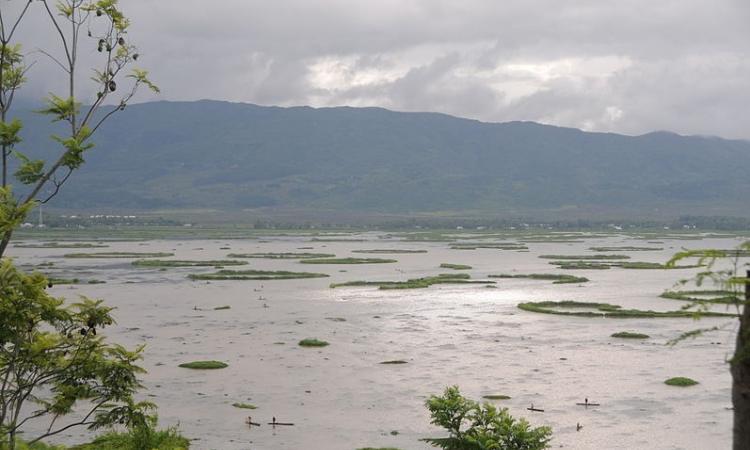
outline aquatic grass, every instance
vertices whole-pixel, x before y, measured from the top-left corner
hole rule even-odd
[[[518,279],[523,278],[537,280],[544,280],[553,281],[553,284],[583,283],[589,281],[589,278],[563,274],[543,274],[534,273],[530,274],[506,274],[488,275],[488,278],[495,278]]]
[[[188,277],[192,280],[215,280],[219,281],[224,280],[281,280],[296,279],[319,278],[329,277],[329,275],[320,273],[281,271],[242,270],[220,270],[216,272],[204,274],[189,274]]]
[[[399,249],[365,249],[363,250],[352,250],[352,253],[369,254],[414,254],[427,253],[427,250],[421,250]]]
[[[393,259],[373,258],[354,258],[350,257],[348,258],[332,258],[310,259],[304,259],[300,261],[300,263],[307,264],[370,264],[391,263],[395,263],[399,261]]]
[[[630,251],[660,251],[665,249],[658,247],[648,247],[626,246],[613,246],[611,247],[590,247],[589,250],[597,252],[607,252]]]
[[[629,339],[647,339],[651,337],[647,334],[625,331],[621,332],[614,333],[610,336],[616,338]]]
[[[132,262],[131,264],[138,267],[155,267],[162,268],[185,267],[196,267],[211,266],[215,267],[220,266],[232,266],[247,265],[247,261],[227,260],[164,260],[144,259],[140,259]]]
[[[559,269],[566,270],[607,270],[613,267],[613,265],[608,263],[595,262],[579,261],[550,261],[549,264],[556,265]]]
[[[596,318],[695,318],[697,313],[685,310],[658,312],[649,310],[623,309],[618,305],[604,303],[573,301],[552,301],[524,302],[517,305],[519,309],[530,312],[559,315]],[[700,312],[700,317],[736,317],[736,314],[714,312],[710,311],[704,311]]]
[[[507,395],[497,394],[488,394],[490,395],[485,395],[481,397],[488,400],[507,400],[511,399],[511,397]]]
[[[227,305],[223,305],[225,306],[218,306],[213,308],[214,311],[227,310],[231,309],[231,306]]]
[[[664,384],[671,386],[683,387],[687,387],[692,386],[699,384],[700,383],[690,378],[684,377],[674,377],[668,379],[664,381]]]
[[[603,260],[617,260],[630,259],[630,256],[624,255],[609,254],[601,255],[550,255],[546,254],[537,256],[542,259],[565,260],[565,261],[570,260],[576,261],[583,260],[592,260],[596,261]]]
[[[252,404],[239,402],[237,402],[232,404],[233,407],[241,409],[246,409],[253,410],[257,409],[257,406]]]
[[[302,347],[325,347],[329,345],[330,344],[326,341],[320,340],[316,338],[307,338],[300,341],[299,341],[298,345]]]
[[[110,246],[105,244],[97,243],[67,242],[63,243],[53,242],[46,242],[38,244],[24,243],[15,244],[14,247],[17,248],[44,249],[70,249],[93,248],[107,248]]]
[[[511,243],[489,244],[491,243],[483,244],[479,243],[475,244],[471,243],[461,243],[457,244],[450,245],[450,249],[457,250],[469,250],[486,249],[509,250],[528,250],[528,246],[521,244]]]
[[[436,284],[494,284],[494,281],[482,280],[471,280],[469,274],[440,274],[436,276],[411,279],[404,281],[355,281],[340,283],[335,283],[330,285],[331,288],[350,287],[377,286],[380,290],[397,289],[412,289],[427,288]]]
[[[398,365],[407,364],[408,362],[404,360],[390,360],[386,361],[383,361],[378,364],[387,365]]]
[[[174,253],[160,252],[100,252],[96,253],[69,253],[62,256],[66,258],[158,258],[174,256]]]
[[[300,253],[288,252],[283,252],[279,253],[229,253],[226,257],[233,258],[262,259],[300,259],[323,258],[335,257],[335,254],[323,253],[316,253],[304,252]]]
[[[728,290],[688,290],[686,291],[666,291],[660,295],[661,298],[701,303],[733,304],[743,300],[738,297],[736,293]]]
[[[662,269],[666,270],[687,269],[703,267],[703,265],[698,264],[690,265],[668,266],[664,264],[660,263],[648,262],[623,262],[617,266],[626,269]]]
[[[459,264],[445,263],[441,263],[439,267],[442,268],[456,270],[469,270],[473,268],[473,267],[469,265]]]
[[[209,370],[222,369],[228,367],[228,364],[220,361],[209,360],[207,361],[197,361],[180,364],[179,367],[184,368],[200,370]]]

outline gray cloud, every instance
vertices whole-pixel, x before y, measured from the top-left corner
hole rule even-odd
[[[329,106],[347,104],[357,106],[371,105],[411,111],[437,111],[489,121],[530,120],[589,129],[637,134],[662,128],[688,134],[709,134],[750,139],[750,130],[745,120],[750,94],[750,6],[745,0],[626,0],[615,2],[588,0],[565,2],[554,0],[283,0],[273,2],[257,0],[122,0],[121,4],[133,21],[131,37],[142,48],[143,62],[163,89],[161,98],[175,100],[209,98],[265,104]],[[26,95],[36,95],[55,88],[57,82],[49,63],[39,61]],[[51,41],[44,37],[50,26],[40,19],[28,22],[20,37],[36,46],[49,46]],[[21,0],[2,3],[5,9]]]

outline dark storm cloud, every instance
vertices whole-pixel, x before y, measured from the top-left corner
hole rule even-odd
[[[282,105],[373,105],[408,111],[437,111],[489,121],[532,120],[587,129],[638,134],[661,128],[688,134],[712,134],[750,139],[745,110],[750,100],[750,2],[742,0],[625,0],[619,1],[497,0],[263,0],[120,0],[133,22],[132,37],[144,52],[143,62],[163,89],[162,98],[174,100],[208,98]],[[35,93],[55,88],[46,66],[40,63],[31,86]],[[46,25],[30,21],[22,37],[36,40]]]

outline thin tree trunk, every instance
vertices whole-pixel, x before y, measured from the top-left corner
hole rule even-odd
[[[740,318],[740,324],[737,336],[735,353],[731,363],[731,372],[733,380],[732,391],[732,398],[734,409],[733,450],[750,450],[750,306],[750,284],[746,280],[745,289],[745,301]],[[750,271],[746,275],[750,280]]]

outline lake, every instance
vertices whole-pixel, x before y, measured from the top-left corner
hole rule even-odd
[[[352,450],[362,447],[395,447],[405,450],[431,449],[419,438],[444,436],[441,430],[430,425],[424,400],[454,383],[470,398],[502,394],[512,398],[493,402],[532,423],[553,427],[552,448],[597,449],[697,449],[730,447],[732,419],[728,357],[733,351],[736,322],[729,318],[647,318],[625,319],[558,316],[518,310],[519,302],[572,300],[615,304],[627,309],[677,310],[685,303],[658,297],[696,269],[656,269],[560,270],[539,255],[627,254],[629,261],[664,262],[682,248],[733,248],[743,241],[740,237],[668,233],[663,235],[550,233],[493,235],[489,233],[445,233],[439,236],[415,233],[366,232],[337,235],[273,234],[245,239],[156,240],[105,242],[106,248],[12,248],[9,253],[20,265],[54,264],[42,269],[53,276],[105,281],[101,284],[56,285],[51,291],[72,301],[80,295],[103,299],[116,308],[117,325],[104,331],[110,340],[131,347],[146,343],[143,398],[157,403],[162,426],[178,424],[195,449],[301,449]],[[213,267],[136,267],[130,263],[136,258],[64,258],[63,254],[106,252],[173,252],[176,260],[222,260],[230,253],[326,252],[340,258],[391,258],[398,262],[379,264],[303,264],[297,259],[242,259],[249,264],[225,269],[325,273],[327,278],[276,280],[190,280],[187,275],[215,272]],[[330,284],[361,280],[396,281],[449,273],[468,273],[472,280],[489,280],[496,284],[439,284],[420,289],[381,290],[376,286],[330,288]],[[590,278],[586,283],[556,284],[545,280],[489,278],[491,274],[563,273]],[[220,360],[230,365],[222,370],[190,370],[177,365],[194,360]],[[665,343],[686,331],[727,324],[726,328],[669,346]],[[529,250],[506,250],[495,248],[451,249],[457,243],[480,245],[522,242]],[[689,388],[668,387],[663,380],[677,376],[691,377],[701,383]],[[652,336],[645,340],[615,339],[611,333],[634,330]],[[590,247],[654,247],[662,250],[593,252]],[[302,348],[298,341],[313,337],[331,343],[325,348]],[[359,250],[419,250],[423,253],[363,253]],[[470,265],[465,271],[439,268],[442,263]],[[274,417],[295,426],[273,427],[266,425]],[[80,433],[60,437],[65,444],[82,440]],[[250,429],[245,423],[247,415],[264,425]],[[255,411],[231,406],[237,402],[256,405]],[[601,407],[576,406],[587,398]],[[400,359],[406,364],[379,364]],[[532,404],[544,413],[527,411]],[[43,243],[26,238],[22,244]]]

